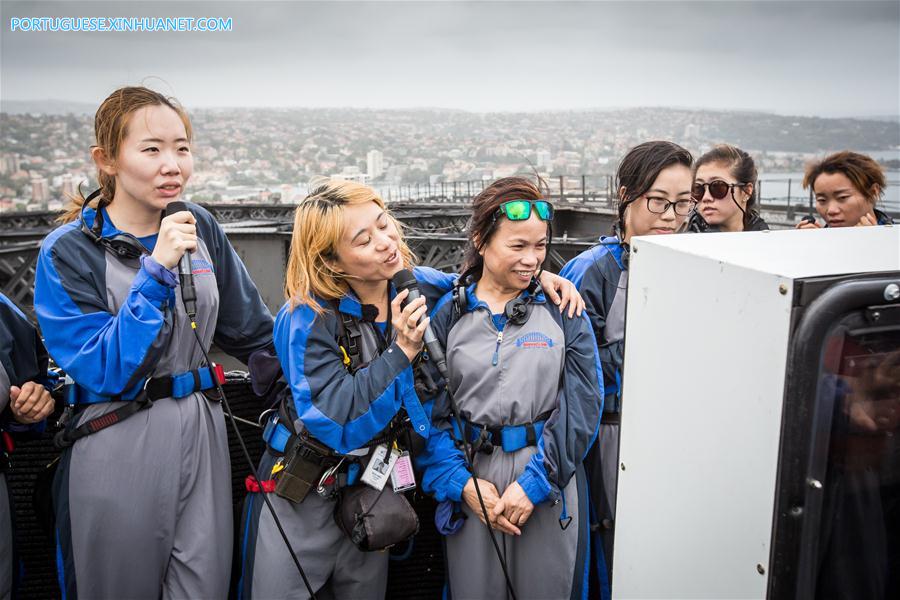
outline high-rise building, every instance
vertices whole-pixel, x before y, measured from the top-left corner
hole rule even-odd
[[[7,175],[11,175],[19,171],[21,166],[20,163],[20,158],[18,154],[14,153],[4,153],[0,158],[0,174]]]
[[[74,195],[74,187],[72,175],[67,173],[62,176],[61,193],[62,199],[68,199]]]
[[[377,150],[370,150],[367,154],[367,174],[369,179],[379,178],[384,173],[383,164],[383,153]]]
[[[699,125],[692,123],[688,123],[685,127],[684,134],[684,138],[688,140],[693,140],[699,138]]]
[[[283,184],[280,186],[281,192],[281,197],[280,202],[284,204],[289,203],[293,201],[294,191],[294,186],[290,184]]]
[[[536,154],[537,168],[550,168],[552,161],[552,156],[550,152],[546,150],[538,150]]]
[[[43,177],[33,177],[31,180],[31,187],[32,193],[31,195],[32,203],[46,203],[49,199],[49,187],[48,180]]]

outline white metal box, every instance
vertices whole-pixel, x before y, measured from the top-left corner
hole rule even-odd
[[[633,240],[628,291],[622,415],[613,584],[613,598],[763,598],[767,596],[782,419],[795,284],[804,278],[860,273],[900,271],[900,226],[638,237]]]

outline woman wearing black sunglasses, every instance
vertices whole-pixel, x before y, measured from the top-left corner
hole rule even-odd
[[[628,270],[629,243],[632,237],[673,233],[683,226],[695,203],[691,198],[692,156],[686,149],[668,141],[651,141],[639,145],[629,151],[620,163],[616,176],[619,200],[615,237],[601,237],[600,243],[573,259],[559,273],[574,282],[585,300],[587,312],[598,344],[603,372],[605,397],[604,411],[597,443],[593,445],[585,462],[591,489],[591,498],[597,522],[592,524],[592,531],[599,531],[598,545],[593,548],[600,582],[594,582],[607,598],[609,580],[612,572],[612,555],[616,499],[621,376],[624,352],[624,325]]]
[[[756,190],[757,170],[754,162],[747,152],[731,145],[721,144],[703,155],[694,163],[694,181],[691,192],[693,200],[697,202],[697,208],[688,221],[688,229],[695,232],[718,231],[732,232],[765,230],[769,227],[756,211]]]

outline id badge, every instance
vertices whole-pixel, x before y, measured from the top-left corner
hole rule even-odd
[[[391,479],[394,492],[398,493],[416,488],[416,483],[411,458],[408,452],[403,451],[400,455],[391,472]]]
[[[383,444],[379,444],[375,449],[372,456],[361,477],[361,480],[375,489],[381,491],[384,487],[391,474],[393,468],[400,456],[400,452],[396,449],[388,450],[387,446]]]

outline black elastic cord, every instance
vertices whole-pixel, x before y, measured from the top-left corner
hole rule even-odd
[[[517,600],[506,562],[500,550],[490,518],[479,487],[478,480],[474,464],[474,452],[464,430],[463,422],[450,387],[448,378],[445,376],[445,386],[448,396],[451,411],[457,423],[460,424],[460,428],[467,461],[471,470],[473,482],[478,500],[483,514],[485,518],[485,524],[487,528],[494,548],[501,565],[507,588],[513,600]]]
[[[263,481],[259,476],[255,465],[246,447],[245,443],[237,425],[223,388],[217,377],[213,377],[224,408],[232,424],[234,433],[238,440],[244,456],[250,468],[252,475],[257,483],[262,497],[290,554],[296,568],[312,600],[316,600],[316,596],[282,525],[273,507],[263,486]],[[195,338],[207,364],[212,364],[202,343],[194,320],[190,319]]]

